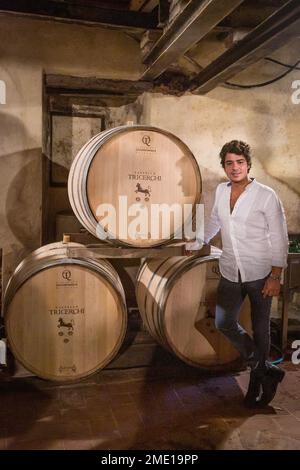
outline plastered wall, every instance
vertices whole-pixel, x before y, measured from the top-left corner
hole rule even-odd
[[[123,32],[109,29],[44,21],[0,15],[0,79],[6,83],[6,104],[0,106],[0,245],[4,251],[4,283],[16,264],[25,254],[39,246],[41,227],[41,203],[42,101],[42,80],[43,72],[80,76],[98,76],[102,78],[123,79],[135,79],[139,76],[141,65],[139,58],[139,44]]]
[[[280,81],[265,87],[243,90],[231,89],[220,86],[205,95],[197,95],[187,94],[181,97],[148,94],[144,96],[144,121],[166,129],[180,137],[192,150],[200,166],[203,179],[203,200],[207,217],[212,206],[215,188],[218,183],[227,179],[219,162],[218,154],[223,144],[233,139],[245,140],[252,147],[253,161],[250,176],[271,187],[279,194],[285,209],[289,233],[300,234],[300,104],[293,104],[291,97],[293,92],[292,82],[300,78],[299,71],[295,70]],[[283,67],[262,60],[230,80],[235,83],[250,84],[260,83],[271,79],[285,71]],[[297,53],[300,43],[300,38],[271,54],[283,62],[294,64],[298,59]],[[212,45],[207,51],[210,55]]]

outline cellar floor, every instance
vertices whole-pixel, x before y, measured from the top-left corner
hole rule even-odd
[[[248,381],[248,372],[244,370],[240,372],[206,374],[183,364],[161,368],[153,367],[144,367],[120,370],[104,370],[80,383],[64,385],[48,382],[35,377],[25,377],[13,378],[0,373],[0,449],[62,449],[133,450],[142,449],[152,450],[251,449],[300,449],[300,366],[293,365],[289,359],[282,366],[286,372],[285,380],[279,385],[277,396],[269,407],[262,409],[248,410],[244,408],[242,402]]]

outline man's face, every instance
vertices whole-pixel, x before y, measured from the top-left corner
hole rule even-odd
[[[233,153],[227,153],[225,157],[224,166],[225,172],[230,181],[235,182],[240,182],[248,179],[247,172],[248,174],[248,167],[246,159],[243,155],[237,155]]]

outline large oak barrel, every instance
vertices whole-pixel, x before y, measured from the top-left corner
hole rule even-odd
[[[218,261],[220,254],[208,255],[210,256],[188,258],[180,257],[172,257],[164,260],[160,259],[146,260],[139,271],[137,282],[137,302],[145,325],[154,338],[164,347],[172,352],[188,364],[204,368],[220,368],[230,363],[239,357],[239,353],[220,332],[216,330],[214,322],[217,287],[220,277]],[[251,326],[249,302],[245,301],[242,308],[241,323],[251,334]]]
[[[194,215],[196,204],[200,202],[201,192],[201,179],[199,167],[191,151],[179,138],[168,132],[154,127],[144,126],[122,126],[99,133],[84,145],[73,161],[68,178],[68,189],[69,199],[74,212],[81,224],[93,235],[99,238],[104,234],[110,237],[106,241],[126,246],[147,247],[168,243],[175,236],[179,238],[183,224]],[[153,215],[154,219],[160,223],[155,230],[150,208],[163,203],[170,211],[170,221],[165,219],[170,235],[164,233],[165,226],[160,217]],[[115,209],[116,227],[108,226],[104,203]],[[143,210],[147,212],[145,225],[141,228],[138,220],[141,213],[142,222],[145,222]],[[172,217],[172,211],[176,205],[181,217]],[[184,206],[190,204],[193,211],[184,213]],[[129,213],[129,206],[133,212]]]
[[[123,342],[127,323],[127,316],[124,292],[119,278],[113,267],[106,260],[95,260],[86,253],[84,258],[68,258],[68,247],[83,246],[75,243],[53,243],[36,250],[19,264],[9,282],[4,296],[4,313],[7,336],[12,353],[24,367],[39,377],[59,381],[76,380],[87,376],[102,368],[113,359]]]

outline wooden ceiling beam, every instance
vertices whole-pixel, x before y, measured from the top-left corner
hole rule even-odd
[[[76,23],[106,25],[121,27],[125,28],[156,29],[158,22],[158,16],[156,11],[152,13],[111,9],[103,8],[87,4],[85,6],[73,4],[65,2],[49,0],[0,0],[0,12],[22,15],[26,15],[34,18],[49,19],[55,21],[66,21]]]
[[[193,46],[211,30],[225,17],[237,7],[244,0],[191,0],[156,43],[144,60],[147,67],[141,78],[147,80],[157,78],[173,63],[182,55]]]
[[[158,6],[159,0],[131,0],[130,2],[129,9],[135,11],[140,11],[149,12],[153,11],[154,8]]]
[[[105,79],[94,77],[82,77],[70,76],[51,74],[47,74],[44,79],[44,86],[48,93],[57,94],[87,94],[101,94],[122,95],[126,95],[130,94],[138,96],[140,94],[151,89],[152,85],[150,82],[125,80]]]
[[[246,68],[284,45],[293,38],[299,36],[300,26],[300,4],[299,0],[289,0],[286,4],[253,30],[243,39],[236,45],[221,55],[199,73],[191,82],[189,90],[199,94],[203,94],[209,91]]]

